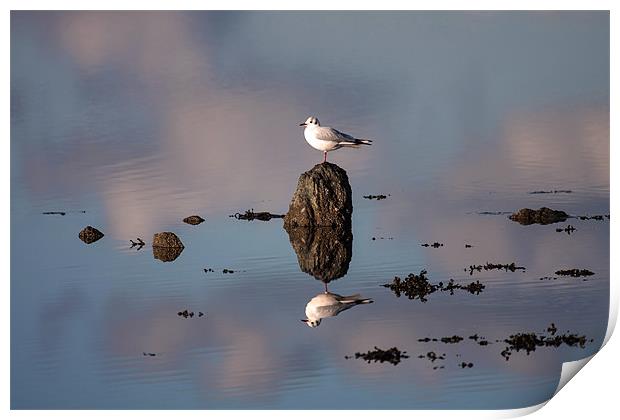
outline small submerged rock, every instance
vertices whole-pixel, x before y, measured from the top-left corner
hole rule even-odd
[[[176,234],[172,232],[162,232],[154,234],[152,246],[154,247],[175,248],[184,248],[184,245]]]
[[[365,353],[356,352],[354,356],[345,356],[345,359],[349,359],[353,358],[357,359],[360,358],[368,362],[377,362],[382,363],[387,362],[391,364],[396,365],[400,363],[402,359],[409,358],[405,351],[400,351],[398,348],[394,347],[387,350],[383,350],[375,346],[374,349],[369,351]]]
[[[101,231],[89,225],[80,231],[78,236],[84,243],[89,244],[95,242],[102,238],[105,235]]]
[[[191,225],[197,225],[205,221],[206,220],[197,215],[193,215],[183,219],[183,223],[184,222]]]
[[[534,209],[524,208],[516,212],[509,216],[509,219],[517,222],[523,225],[539,224],[543,225],[567,221],[565,220],[571,216],[563,211],[549,209],[551,208],[543,207],[535,211]]]

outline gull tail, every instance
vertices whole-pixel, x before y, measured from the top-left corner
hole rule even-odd
[[[342,297],[339,301],[344,304],[352,304],[350,303],[359,304],[366,304],[375,302],[371,299],[366,298],[362,298],[360,294],[355,294],[357,295],[346,296]]]
[[[352,139],[354,140],[340,142],[339,144],[345,147],[359,148],[362,145],[370,145],[372,144],[372,140],[364,139]]]

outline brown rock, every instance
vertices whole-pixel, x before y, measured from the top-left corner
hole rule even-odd
[[[523,225],[539,224],[543,225],[566,221],[570,216],[563,211],[555,210],[545,207],[535,210],[524,208],[509,216],[509,219],[517,222]]]
[[[284,225],[285,229],[300,227],[313,227],[324,226],[345,229],[351,227],[352,203],[352,194],[346,171],[334,164],[327,162],[315,166],[310,170],[304,173],[300,177],[287,214],[284,219]]]
[[[79,232],[79,237],[84,243],[89,244],[95,242],[102,238],[105,235],[101,231],[91,226],[86,226],[83,230]]]
[[[184,248],[183,244],[177,235],[172,232],[162,232],[158,233],[155,233],[153,238],[152,247],[177,248]]]
[[[205,221],[206,220],[197,215],[193,215],[183,219],[183,222],[193,225],[197,225]]]

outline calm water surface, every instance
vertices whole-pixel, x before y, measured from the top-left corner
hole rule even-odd
[[[590,356],[600,347],[607,325],[609,286],[609,222],[572,220],[558,225],[521,226],[502,215],[481,215],[477,212],[547,206],[576,215],[609,213],[609,13],[65,13],[17,12],[11,16],[11,406],[15,408],[518,408],[545,401],[556,389],[562,362]],[[350,309],[312,329],[301,323],[307,302],[325,289],[321,282],[302,271],[281,220],[245,222],[227,216],[250,208],[285,213],[299,176],[323,158],[304,142],[299,123],[313,113],[325,124],[376,141],[370,149],[334,151],[328,158],[347,170],[353,192],[352,256],[346,276],[329,282],[329,291],[344,295],[360,293],[376,302]],[[426,303],[397,296],[380,285],[426,268],[430,281],[483,282],[483,293],[434,293]],[[550,323],[593,340],[582,347],[540,348],[528,355],[521,351],[505,361],[500,341],[517,332],[544,332]],[[175,231],[187,246],[174,262],[155,260],[150,244],[153,232]],[[397,347],[412,356],[396,366],[344,358],[374,348]],[[526,266],[525,272],[485,271],[471,275],[463,268],[488,261]],[[587,279],[538,280],[563,268],[588,268],[597,274]],[[76,235],[87,224],[105,232],[102,240],[86,246]],[[461,343],[419,342],[420,338],[456,335],[466,337]],[[207,315],[185,320],[176,313],[187,308]],[[433,350],[447,359],[434,362],[416,357]],[[194,213],[207,221],[192,227],[181,220]],[[466,338],[475,332],[492,342],[484,347]],[[572,194],[527,194],[533,190],[572,190]],[[148,241],[140,251],[128,244],[138,236]],[[366,200],[364,194],[391,194],[385,201]],[[578,229],[570,235],[554,231],[569,223]],[[419,246],[437,241],[445,245],[437,249]],[[42,215],[42,211],[67,211],[67,215]]]

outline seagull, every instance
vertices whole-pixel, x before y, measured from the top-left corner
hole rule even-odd
[[[349,309],[359,304],[364,304],[373,303],[372,299],[362,298],[360,294],[348,296],[343,296],[326,291],[317,295],[310,300],[306,306],[305,313],[307,318],[300,320],[311,328],[315,328],[321,323],[321,319],[338,315],[342,311]]]
[[[326,161],[328,152],[343,147],[349,147],[358,148],[362,145],[371,145],[372,140],[363,139],[359,139],[330,127],[322,127],[318,119],[313,116],[309,116],[304,123],[298,125],[305,127],[304,132],[304,136],[307,142],[314,148],[324,152],[324,164]]]

